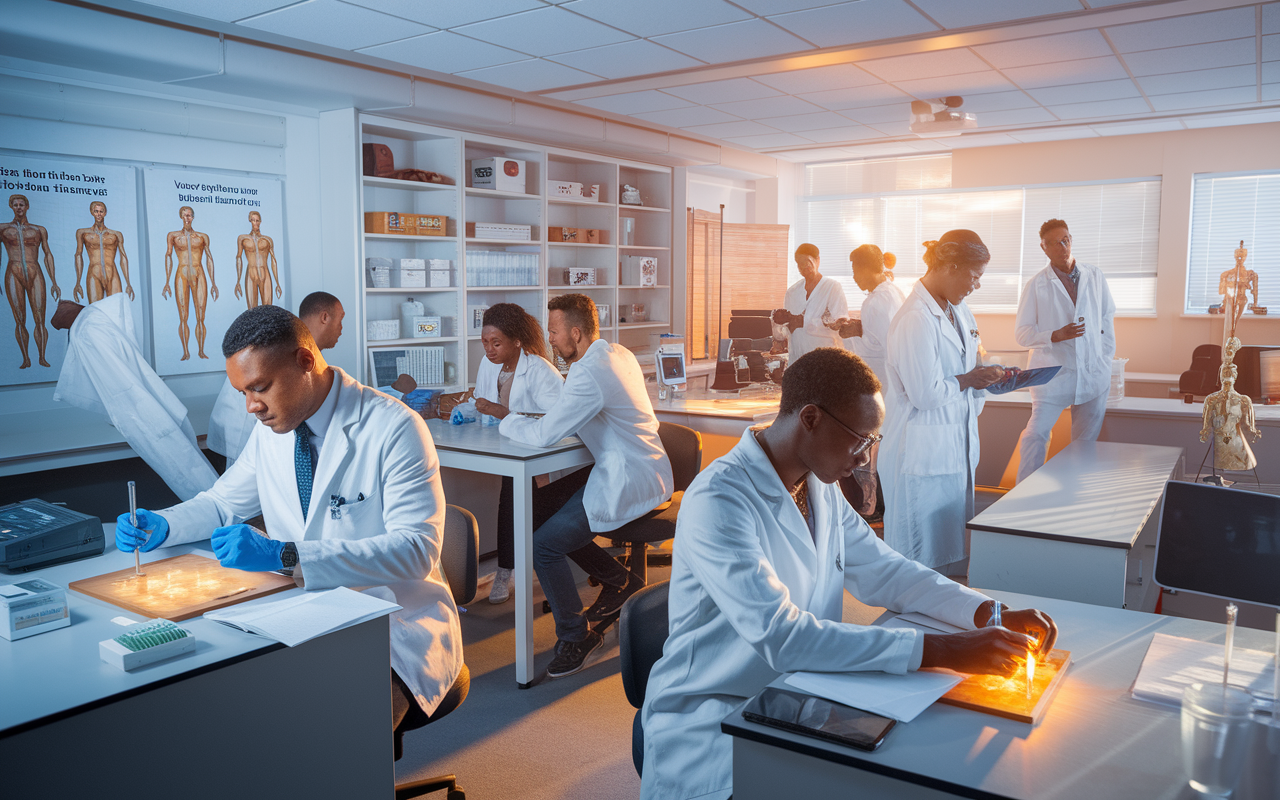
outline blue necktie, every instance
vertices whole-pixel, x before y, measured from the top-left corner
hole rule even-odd
[[[312,452],[309,439],[312,433],[306,422],[302,422],[295,430],[295,465],[298,491],[304,522],[307,517],[313,487],[314,467]]]

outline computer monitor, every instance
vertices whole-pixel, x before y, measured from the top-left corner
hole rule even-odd
[[[670,386],[684,385],[687,381],[683,354],[678,352],[659,352],[657,356],[657,373],[660,383]]]
[[[1280,512],[1280,497],[1272,495],[1202,484],[1170,481],[1166,487],[1156,553],[1155,580],[1161,586],[1233,600],[1280,608]]]

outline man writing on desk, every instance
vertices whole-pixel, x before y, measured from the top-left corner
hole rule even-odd
[[[137,529],[124,513],[117,519],[116,542],[120,551],[188,543],[209,537],[222,566],[252,571],[292,569],[295,581],[306,589],[377,586],[376,594],[403,607],[391,619],[393,728],[415,703],[429,716],[452,687],[462,668],[462,643],[458,613],[439,566],[445,505],[436,451],[424,421],[403,404],[362,385],[337,368],[327,365],[306,325],[286,309],[264,304],[239,315],[222,341],[229,379],[259,421],[238,459],[210,489],[181,504],[158,512],[139,510]],[[262,513],[271,538],[241,522]]]
[[[669,637],[650,675],[643,712],[644,754],[641,798],[725,798],[732,792],[731,738],[720,732],[720,722],[740,703],[786,672],[880,671],[900,674],[923,667],[945,667],[969,673],[1011,673],[1032,647],[1047,653],[1057,637],[1053,621],[1037,610],[1004,612],[1004,627],[985,627],[996,603],[899,554],[880,541],[846,501],[835,481],[865,463],[885,414],[878,380],[862,360],[841,349],[820,347],[793,363],[784,376],[778,418],[767,428],[748,429],[733,450],[702,471],[684,495],[677,527],[669,599]],[[968,630],[950,636],[841,623],[844,589],[863,602],[899,612],[917,611]]]

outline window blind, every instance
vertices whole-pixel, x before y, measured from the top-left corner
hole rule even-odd
[[[1199,176],[1194,181],[1185,306],[1185,313],[1206,313],[1209,305],[1220,303],[1219,276],[1234,267],[1234,252],[1242,239],[1248,252],[1244,267],[1258,274],[1259,293],[1258,303],[1275,309],[1280,306],[1280,206],[1280,174]],[[1250,294],[1247,302],[1254,302]]]
[[[859,160],[846,162],[807,165],[805,172],[805,194],[826,196],[949,188],[951,183],[951,154],[946,154],[897,158]]]

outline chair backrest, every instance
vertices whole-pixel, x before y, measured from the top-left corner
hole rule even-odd
[[[620,612],[619,633],[621,675],[627,700],[637,709],[642,707],[651,669],[662,654],[663,647],[669,633],[668,606],[669,580],[649,585],[633,595],[625,602]]]
[[[700,471],[702,460],[702,438],[699,432],[683,425],[667,422],[659,422],[659,435],[665,450],[671,463],[676,491],[685,491]]]
[[[450,504],[446,508],[441,555],[441,568],[449,584],[455,603],[460,606],[471,602],[476,595],[478,578],[478,524],[476,518],[465,508]]]

